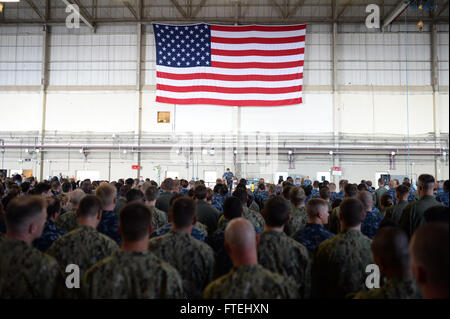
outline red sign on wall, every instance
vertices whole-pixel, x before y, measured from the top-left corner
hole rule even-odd
[[[135,170],[139,170],[141,168],[140,165],[132,165],[132,169]]]

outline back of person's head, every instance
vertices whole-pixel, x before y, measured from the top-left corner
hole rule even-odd
[[[82,198],[86,196],[86,193],[80,189],[76,189],[70,193],[69,194],[69,200],[73,207],[74,206],[78,206]]]
[[[366,184],[370,189],[372,186],[372,181],[368,180],[367,179]]]
[[[258,184],[258,190],[260,191],[264,191],[265,189],[265,184],[261,183],[262,184]]]
[[[228,187],[224,184],[219,185],[222,186],[219,189],[219,194],[223,196],[225,196],[228,192]]]
[[[174,180],[171,178],[167,178],[162,182],[161,186],[161,189],[164,191],[170,192],[174,187]]]
[[[51,183],[51,187],[53,191],[58,191],[60,186],[61,186],[60,182],[58,181],[54,181]]]
[[[367,191],[367,185],[365,183],[361,183],[357,186],[357,190],[360,191]]]
[[[403,184],[396,187],[395,191],[397,195],[399,198],[403,198],[407,195],[409,195],[410,189],[407,185]]]
[[[294,206],[298,206],[303,203],[306,199],[306,195],[302,187],[293,187],[290,189],[289,198],[290,200]]]
[[[129,186],[131,187],[129,188],[132,188],[134,184],[134,179],[132,178],[128,178],[125,180],[125,184]]]
[[[196,207],[195,202],[191,199],[185,196],[181,197],[183,198],[179,198],[174,201],[170,208],[172,219],[172,221],[176,227],[180,228],[184,228],[188,227],[193,224],[196,217]]]
[[[214,187],[213,189],[213,193],[217,194],[219,193],[219,189],[223,186],[222,185],[221,183],[217,183]]]
[[[92,194],[92,183],[88,180],[86,180],[81,183],[81,187],[80,188],[87,194]]]
[[[131,188],[128,184],[127,184],[120,186],[119,193],[120,197],[125,197],[126,199],[126,195]]]
[[[243,208],[241,201],[238,198],[234,196],[229,196],[223,203],[223,209],[224,215],[227,220],[231,220],[242,216]]]
[[[46,218],[46,201],[39,196],[28,196],[20,198],[16,198],[11,201],[6,208],[5,215],[5,222],[7,231],[17,234],[22,234],[28,231],[30,224],[34,222],[38,222],[42,217],[44,222]],[[44,210],[45,215],[42,215]]]
[[[440,222],[449,223],[450,208],[443,205],[439,205],[428,208],[424,213],[424,217],[426,222]]]
[[[324,187],[322,187],[319,192],[319,196],[321,199],[328,200],[331,198],[331,193],[330,189],[326,186]]]
[[[276,185],[272,184],[268,184],[267,189],[268,193],[273,194],[275,194],[277,190]]]
[[[214,193],[212,189],[208,187],[206,190],[207,192],[206,200],[209,202],[212,201],[213,197],[214,197]]]
[[[99,197],[95,195],[85,195],[80,201],[78,205],[77,212],[78,217],[83,218],[92,218],[97,216],[102,210],[102,203]]]
[[[62,190],[64,193],[68,193],[72,191],[72,187],[71,183],[67,182],[64,182],[61,186]]]
[[[292,186],[292,183],[290,181],[286,180],[287,181],[283,181],[282,183],[282,187],[284,190],[285,187]]]
[[[411,263],[415,278],[420,287],[425,298],[448,298],[449,284],[448,286],[449,276],[449,225],[445,223],[438,223],[427,223],[421,226],[415,231],[410,243]]]
[[[137,189],[132,189],[127,192],[126,197],[127,203],[129,203],[133,201],[140,201],[142,202],[144,197],[143,192]]]
[[[337,207],[341,205],[339,204],[341,204],[343,200],[340,198],[335,198],[332,202],[331,204],[331,208],[332,210]]]
[[[348,180],[344,179],[342,180],[340,180],[339,183],[339,187],[340,189],[344,189],[346,187],[344,186],[348,184]]]
[[[31,184],[29,183],[31,182],[23,182],[21,185],[21,189],[24,194],[27,194],[29,192]]]
[[[116,196],[116,191],[115,187],[110,184],[106,183],[101,185],[96,189],[95,195],[97,195],[100,199],[102,201],[103,207],[106,207],[111,205],[114,204]]]
[[[385,186],[386,184],[386,180],[383,178],[379,178],[378,181],[379,186]]]
[[[152,213],[150,209],[141,202],[137,201],[132,202],[128,203],[120,210],[119,215],[119,223],[120,233],[123,240],[129,242],[135,242],[139,241],[143,239],[148,239],[149,235],[151,231]]]
[[[421,174],[418,179],[418,183],[419,189],[421,189],[427,192],[429,192],[433,190],[435,186],[435,180],[433,176],[428,174]]]
[[[179,198],[187,197],[181,193],[176,193],[178,194],[175,194],[170,198],[169,203],[169,207],[172,206],[173,202]]]
[[[266,226],[276,227],[280,227],[284,225],[288,221],[289,217],[289,208],[288,204],[284,198],[280,196],[276,196],[267,200],[264,206],[264,218]]]
[[[357,199],[360,200],[364,207],[367,211],[371,210],[371,209],[373,205],[373,198],[372,194],[368,191],[366,190],[362,190],[364,191],[360,191],[357,196]]]
[[[225,238],[225,244],[227,251],[231,252],[234,256],[244,255],[249,252],[256,253],[256,235],[254,227],[249,221],[241,217],[242,218],[236,218],[229,222],[226,227],[224,236]]]
[[[342,220],[345,224],[346,227],[355,227],[361,224],[364,219],[365,215],[364,207],[360,200],[353,198],[348,198],[343,201],[340,205],[340,210],[339,215]]]
[[[289,200],[290,198],[290,192],[293,187],[292,184],[287,184],[289,185],[284,186],[282,192],[283,197],[285,200]]]
[[[450,190],[450,182],[449,180],[445,180],[445,183],[444,181],[443,186],[444,192],[449,192]]]
[[[189,183],[187,180],[183,179],[181,179],[180,183],[181,187],[186,188],[188,187]]]
[[[13,182],[20,182],[21,184],[22,180],[22,176],[19,174],[15,174],[13,177]]]
[[[410,268],[410,263],[408,241],[408,237],[404,231],[397,227],[384,227],[379,229],[379,230],[374,237],[371,245],[371,249],[376,263],[380,262],[382,266],[381,269],[382,273],[384,268],[388,268],[387,271],[399,272],[407,270]]]
[[[203,185],[200,184],[196,186],[194,190],[194,197],[199,200],[203,200],[207,198],[207,188]]]
[[[232,195],[236,197],[240,200],[243,205],[246,205],[248,197],[247,190],[243,188],[236,188]]]
[[[309,218],[314,220],[315,219],[319,217],[321,211],[328,211],[328,205],[327,201],[324,200],[319,198],[314,198],[310,200],[309,200],[306,206],[306,211]]]
[[[312,191],[312,185],[308,185],[306,186],[301,187],[305,190],[304,191],[307,198],[308,197],[311,195]]]
[[[42,195],[44,193],[48,192],[51,188],[50,184],[43,182],[39,183],[38,183],[34,189],[33,194],[36,195]]]
[[[47,219],[48,219],[55,216],[55,215],[58,216],[61,212],[61,203],[59,199],[57,198],[47,198]]]
[[[388,208],[394,205],[392,196],[390,194],[384,193],[380,198],[380,205],[384,208]]]
[[[357,193],[358,193],[358,189],[357,188],[354,184],[346,183],[344,189],[344,194],[345,194],[347,198],[352,198],[356,197]]]
[[[158,196],[158,189],[156,186],[152,185],[148,187],[145,192],[145,197],[146,201],[151,202],[156,200]]]
[[[318,188],[319,186],[319,181],[315,180],[313,183],[313,188]]]

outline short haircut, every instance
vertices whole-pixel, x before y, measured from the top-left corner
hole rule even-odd
[[[367,182],[366,180],[366,185],[370,187],[372,187],[372,181],[368,180]]]
[[[76,189],[70,193],[69,194],[69,200],[71,204],[77,206],[80,202],[82,198],[86,196],[86,194],[80,189]]]
[[[174,201],[170,208],[171,212],[172,220],[176,227],[182,228],[190,226],[193,222],[196,215],[196,206],[195,201],[187,197],[183,196],[182,198],[179,198]]]
[[[322,187],[319,192],[319,196],[320,198],[325,200],[326,199],[332,198],[331,197],[331,193],[330,189],[326,186],[324,187]]]
[[[340,206],[341,202],[342,204],[343,199],[339,198],[335,198],[332,202],[331,205],[331,209],[333,209],[339,206]]]
[[[284,225],[288,221],[289,213],[289,208],[288,204],[284,198],[280,196],[276,196],[267,200],[264,206],[264,218],[266,225],[274,227],[280,227]]]
[[[292,187],[290,190],[289,197],[290,201],[296,206],[297,206],[303,203],[306,199],[306,195],[302,187]]]
[[[373,203],[373,198],[372,194],[368,191],[366,190],[362,190],[364,191],[360,191],[357,196],[357,199],[360,200],[363,205],[364,205],[365,209],[370,208],[372,207]]]
[[[433,176],[428,174],[423,174],[419,176],[418,180],[418,184],[426,191],[430,191],[434,189],[435,185],[435,180]]]
[[[132,189],[127,192],[126,197],[127,203],[134,201],[138,201],[137,200],[142,202],[144,197],[143,192],[137,189]]]
[[[233,196],[231,196],[226,199],[225,200],[223,204],[223,209],[224,215],[227,220],[231,220],[234,218],[241,217],[243,208],[241,201],[237,197]]]
[[[219,190],[219,194],[223,196],[225,196],[228,192],[229,191],[227,185],[223,184],[221,184],[221,186]]]
[[[130,178],[129,178],[125,180],[125,184],[131,187],[132,187],[134,183],[134,179]]]
[[[206,190],[207,192],[207,198],[206,196],[207,201],[212,201],[214,194],[214,193],[211,188],[208,187]]]
[[[390,207],[394,205],[393,203],[393,199],[391,195],[386,193],[380,197],[380,205],[382,205],[384,207]]]
[[[27,196],[20,198],[16,198],[11,201],[6,208],[5,217],[6,228],[14,233],[18,233],[20,234],[24,232],[32,221],[36,219],[42,212],[42,210],[46,208],[46,201],[39,196]]]
[[[261,183],[263,184],[258,184],[258,190],[263,191],[265,190],[265,184]]]
[[[411,256],[416,264],[420,264],[426,271],[427,281],[433,284],[433,286],[448,290],[448,286],[449,274],[448,270],[449,264],[449,225],[444,223],[435,223],[428,223],[423,225],[416,230],[410,242],[410,250]]]
[[[147,201],[151,202],[156,200],[158,196],[158,192],[159,192],[157,187],[153,185],[152,185],[148,187],[145,192],[145,197]]]
[[[382,258],[384,263],[390,270],[395,269],[402,270],[409,269],[410,263],[408,241],[408,237],[404,231],[397,227],[388,227],[380,228],[374,237],[371,245],[371,249],[374,255]]]
[[[379,185],[384,186],[386,185],[386,180],[383,178],[379,178],[378,181]]]
[[[116,196],[116,191],[115,187],[110,184],[106,183],[99,186],[96,190],[95,194],[99,197],[102,202],[103,207],[109,206],[110,205],[114,203],[114,200]]]
[[[55,214],[60,213],[61,209],[61,201],[57,198],[47,198],[47,219],[54,216]]]
[[[354,227],[360,224],[363,220],[364,213],[364,209],[363,205],[360,200],[353,198],[348,198],[343,201],[340,205],[340,210],[339,214],[341,215],[342,219],[347,227]]]
[[[424,213],[424,217],[426,222],[442,222],[449,223],[450,208],[443,205],[439,205],[428,208]]]
[[[284,185],[282,193],[283,197],[287,200],[289,200],[290,196],[290,192],[293,187],[292,184],[289,184],[285,186]]]
[[[50,184],[42,182],[41,183],[37,183],[39,184],[35,187],[34,192],[35,195],[40,195],[49,191],[51,188]]]
[[[315,180],[313,183],[313,188],[318,188],[319,186],[319,181]]]
[[[148,238],[152,220],[152,213],[150,209],[141,202],[135,201],[127,204],[120,210],[119,215],[119,221],[121,237],[126,241],[135,242],[143,239],[144,238]]]
[[[398,196],[400,197],[404,197],[405,195],[409,194],[410,190],[411,189],[407,186],[403,184],[396,187],[395,191]]]
[[[240,188],[236,188],[236,190],[231,194],[236,197],[240,200],[243,205],[245,204],[246,206],[247,202],[248,196],[246,189]]]
[[[347,196],[347,197],[352,198],[356,197],[356,196],[358,192],[357,187],[353,184],[347,183],[344,188],[344,194],[348,195]]]
[[[201,200],[206,199],[207,195],[207,190],[205,186],[200,184],[201,185],[196,186],[194,190],[194,197],[197,199]]]
[[[277,190],[276,185],[272,184],[268,184],[267,189],[267,191],[271,193],[272,194],[276,193]]]
[[[131,188],[128,184],[124,184],[126,185],[122,185],[119,190],[119,195],[122,197],[126,197],[126,195]]]
[[[53,181],[51,184],[51,188],[56,191],[60,186],[61,185],[59,181]]]
[[[345,184],[346,185],[348,184],[348,180],[342,179],[344,180],[340,180],[339,183],[339,187],[341,188],[345,188]]]
[[[71,191],[72,190],[72,186],[71,183],[67,182],[64,182],[62,185],[62,191],[65,193],[67,193]]]
[[[167,178],[162,182],[161,187],[162,189],[167,191],[171,191],[174,187],[174,180],[171,178]]]
[[[309,218],[314,219],[318,217],[319,216],[319,212],[321,208],[325,208],[328,212],[328,204],[325,200],[318,198],[314,198],[310,200],[309,200],[306,206],[306,211]]]
[[[172,206],[173,202],[177,199],[179,198],[186,197],[186,196],[181,193],[176,193],[178,194],[175,194],[170,198],[169,203],[169,207]]]
[[[77,212],[78,212],[79,217],[94,217],[99,213],[97,212],[102,211],[102,203],[99,197],[95,195],[87,195],[83,197],[79,203]]]
[[[365,183],[361,183],[357,186],[357,190],[360,191],[367,191],[367,185]]]
[[[450,181],[448,180],[446,180],[443,185],[443,188],[445,192],[449,192],[450,188]]]

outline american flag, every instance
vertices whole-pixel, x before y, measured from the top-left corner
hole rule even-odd
[[[205,104],[235,106],[276,106],[298,104],[302,102],[303,71],[306,25],[270,26],[255,25],[241,26],[230,26],[203,24],[185,25],[153,24],[156,47],[157,102],[175,104]]]

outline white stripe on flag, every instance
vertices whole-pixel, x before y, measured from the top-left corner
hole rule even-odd
[[[176,92],[157,90],[157,96],[167,97],[171,98],[182,99],[186,99],[207,98],[211,99],[234,100],[261,100],[272,101],[298,98],[302,96],[302,91],[297,92],[277,94],[242,94],[236,93],[230,94],[226,93],[206,92]]]
[[[157,64],[156,69],[159,72],[178,74],[208,73],[214,74],[235,75],[279,75],[294,74],[303,73],[303,67],[299,67],[279,69],[230,69],[210,67],[200,67],[182,68],[170,67],[158,65]]]
[[[211,42],[211,49],[230,50],[263,50],[268,51],[275,50],[273,51],[283,50],[303,48],[305,47],[305,42],[304,41],[300,42],[289,43],[279,44],[259,44],[255,43],[243,44],[228,44]]]
[[[253,62],[274,63],[281,62],[304,61],[304,54],[296,54],[298,55],[278,56],[233,56],[213,55],[211,56],[213,61],[224,62],[240,63],[249,62]]]
[[[157,84],[176,86],[182,87],[185,86],[207,86],[228,87],[233,88],[248,87],[271,88],[281,88],[286,87],[299,86],[303,85],[303,80],[301,79],[286,81],[232,81],[212,80],[206,79],[184,80],[175,80],[163,78],[157,78]]]
[[[239,32],[225,31],[221,31],[211,30],[211,36],[215,37],[232,38],[247,38],[251,37],[264,38],[281,38],[301,36],[306,36],[306,31],[304,28],[303,30],[285,31],[280,32],[274,31],[273,32],[269,31],[245,31]]]

